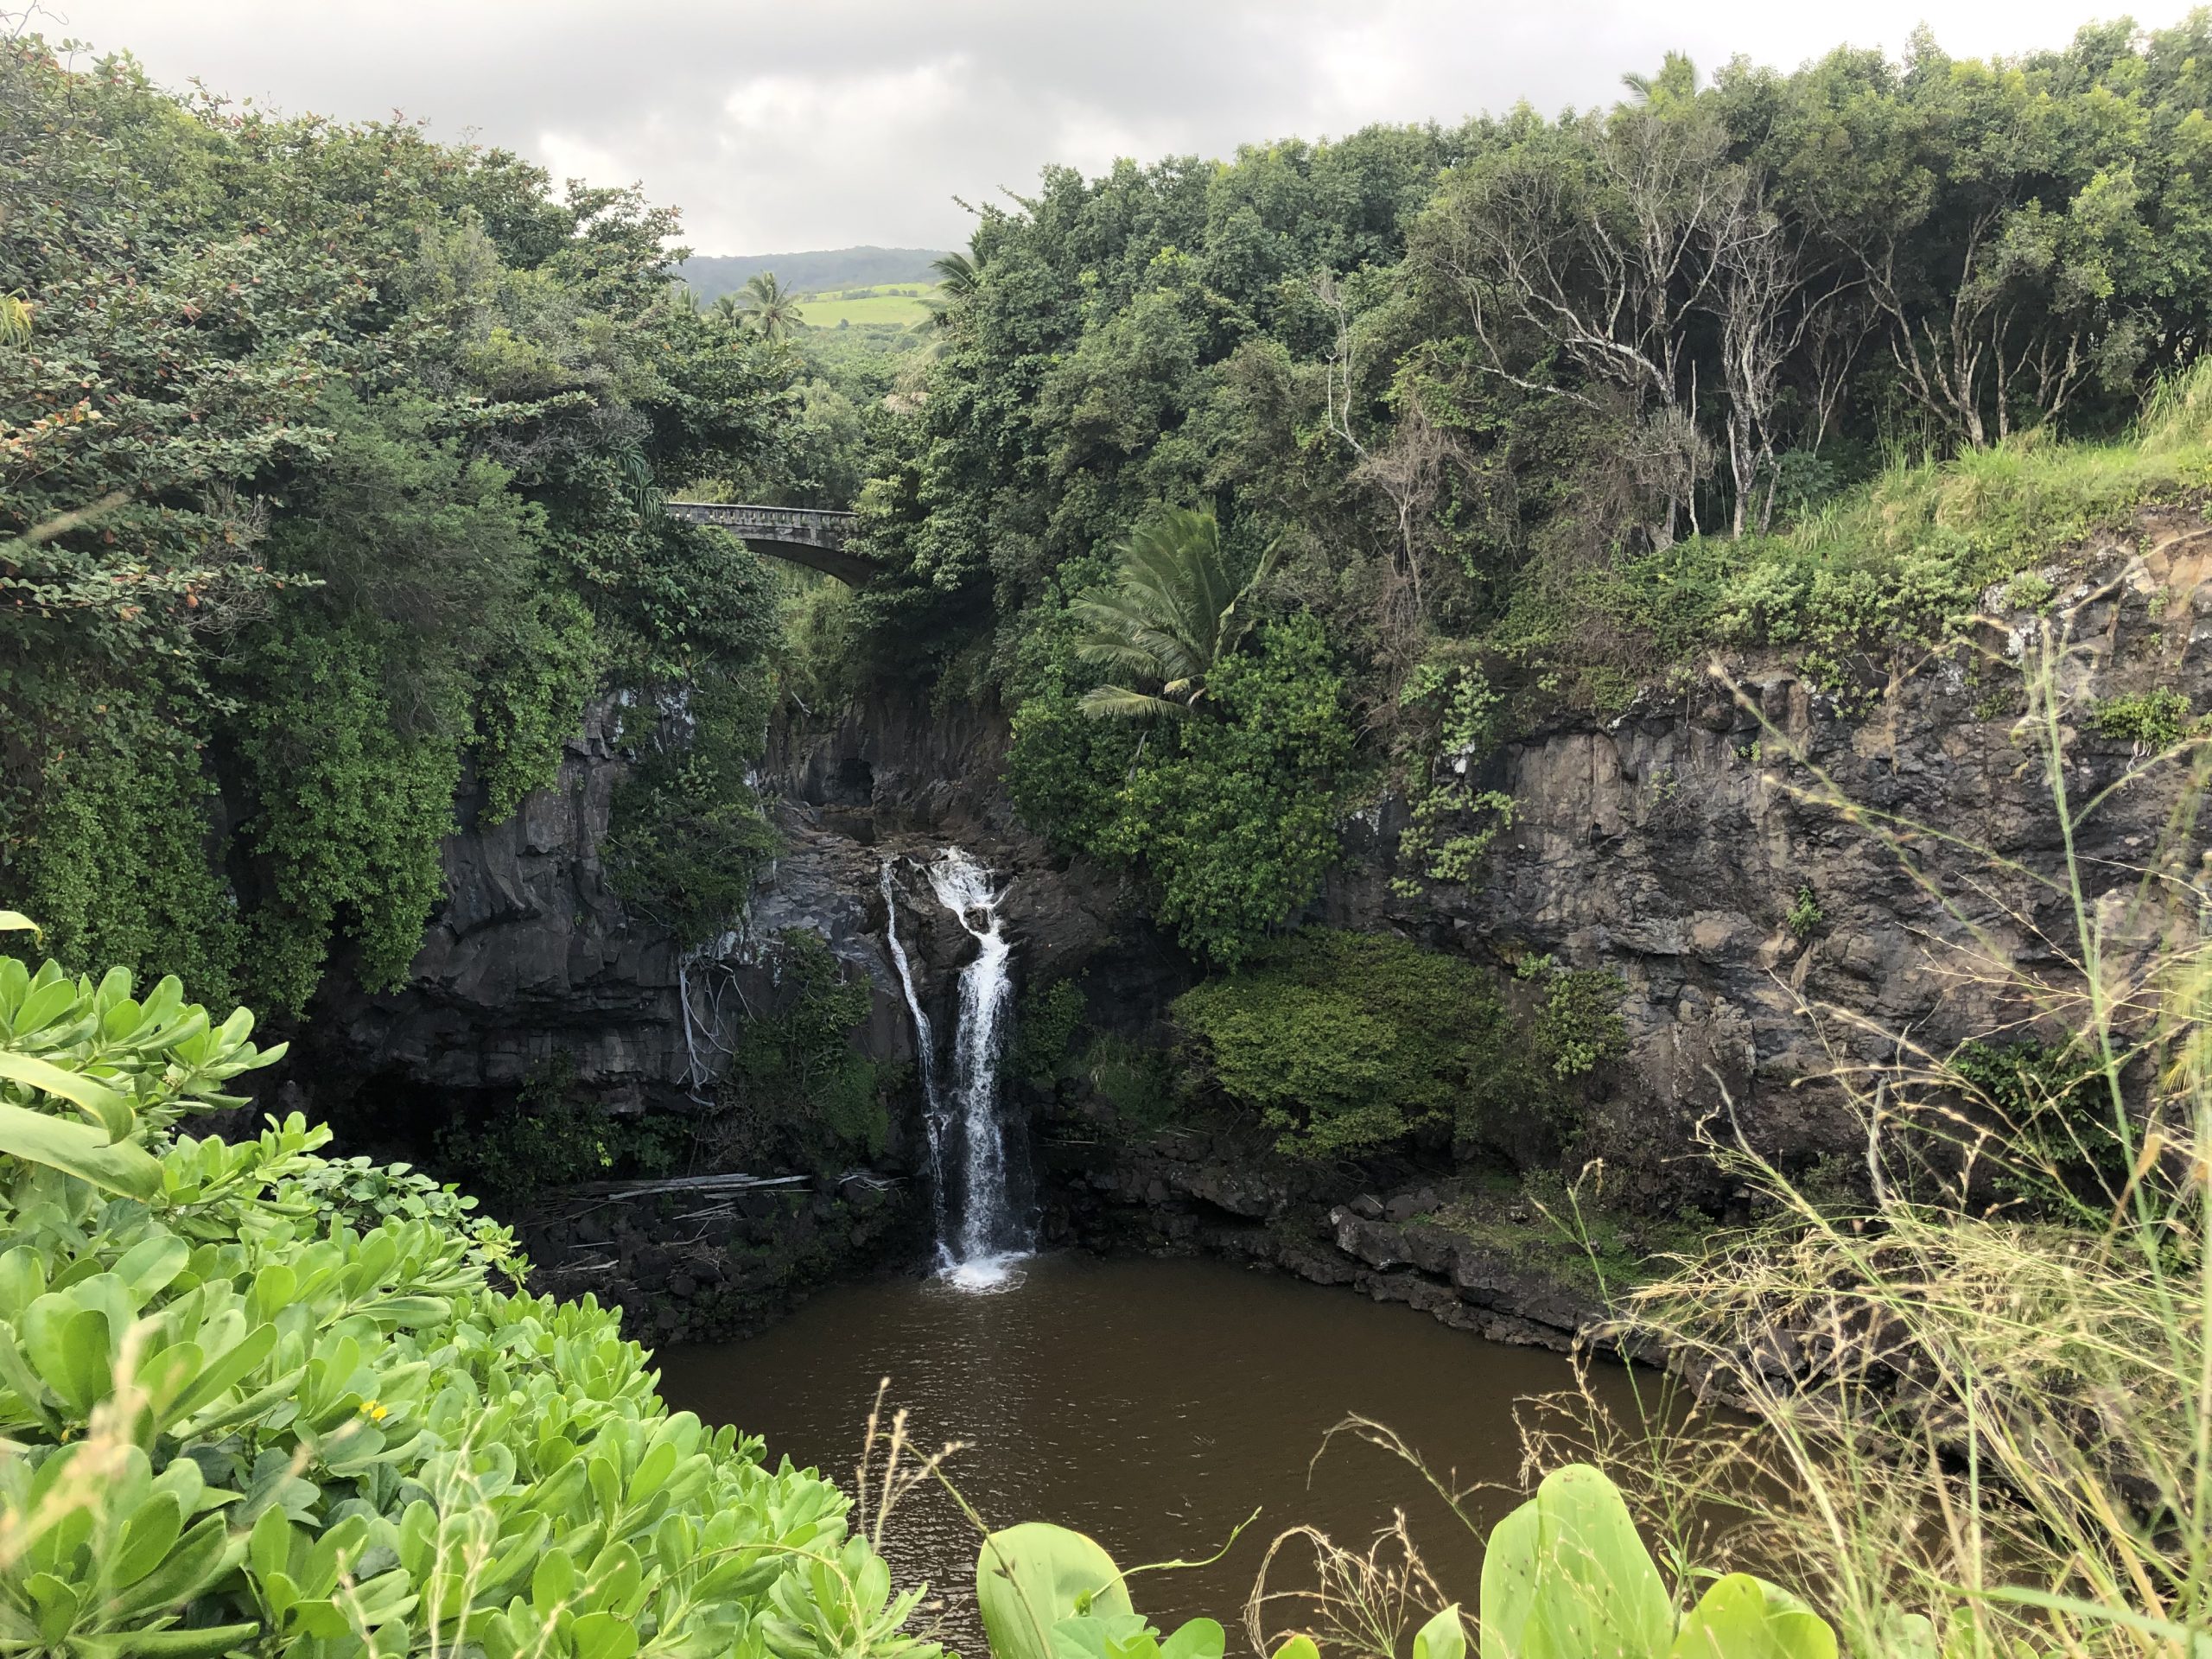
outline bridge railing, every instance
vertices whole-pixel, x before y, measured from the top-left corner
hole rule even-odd
[[[834,547],[842,546],[858,515],[845,511],[782,507],[748,504],[705,503],[671,500],[663,505],[671,516],[692,523],[712,524],[743,537],[749,533],[760,538],[801,542],[808,544]]]

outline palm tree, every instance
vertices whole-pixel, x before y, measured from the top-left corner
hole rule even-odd
[[[788,337],[802,322],[797,296],[783,287],[772,272],[762,271],[747,279],[741,312],[766,339],[778,340]]]
[[[1114,590],[1078,600],[1071,610],[1085,631],[1075,645],[1079,659],[1116,671],[1128,679],[1157,683],[1157,692],[1121,684],[1101,685],[1084,694],[1079,707],[1093,718],[1183,716],[1205,698],[1207,676],[1236,645],[1251,624],[1246,601],[1273,567],[1277,549],[1271,547],[1249,580],[1237,585],[1224,562],[1216,517],[1211,511],[1167,508],[1136,529],[1122,549]]]
[[[931,313],[930,324],[939,328],[950,327],[978,291],[981,279],[980,266],[967,254],[955,251],[943,255],[931,262],[931,268],[938,275],[937,294],[924,301]]]

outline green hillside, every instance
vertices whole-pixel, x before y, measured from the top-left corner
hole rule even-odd
[[[801,318],[810,327],[835,327],[842,324],[912,326],[925,320],[930,314],[925,297],[934,290],[929,284],[908,283],[855,287],[807,296],[800,306]]]
[[[751,276],[772,271],[785,286],[804,293],[826,293],[860,284],[926,283],[934,280],[932,262],[943,256],[940,250],[860,246],[842,249],[759,255],[696,255],[683,260],[676,273],[706,304],[721,294],[739,291]]]

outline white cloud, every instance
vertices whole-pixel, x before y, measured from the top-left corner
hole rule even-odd
[[[643,185],[654,199],[683,207],[689,239],[707,251],[775,251],[862,242],[944,246],[963,238],[969,221],[955,201],[1027,188],[1047,162],[1099,169],[1117,155],[1230,154],[1239,142],[1343,133],[1371,120],[1455,120],[1524,99],[1545,111],[1611,99],[1624,70],[1649,68],[1672,47],[1712,68],[1737,53],[1788,67],[1841,41],[1898,49],[1924,17],[1952,51],[1979,54],[2063,43],[2097,0],[1862,0],[1847,11],[1736,0],[1666,6],[1629,0],[631,0],[620,10],[592,0],[47,0],[39,27],[136,51],[156,76],[345,117],[422,115],[437,132],[514,146],[563,175]],[[2146,25],[2175,22],[2189,0],[2155,0],[2130,9]]]

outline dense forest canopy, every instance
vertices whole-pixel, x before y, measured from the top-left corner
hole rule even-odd
[[[727,860],[738,893],[764,833],[728,756],[658,757],[665,710],[689,697],[758,729],[760,657],[773,632],[772,588],[741,543],[669,521],[657,502],[670,482],[774,451],[794,369],[788,353],[671,289],[674,216],[626,191],[551,186],[512,154],[432,143],[416,126],[291,119],[156,91],[127,58],[70,71],[31,38],[0,54],[0,291],[13,290],[23,334],[0,354],[0,871],[67,959],[182,970],[208,996],[239,988],[296,1009],[342,936],[372,987],[404,976],[442,886],[436,855],[465,773],[495,817],[548,781],[591,693],[620,685],[632,711],[620,737],[642,763],[624,849],[634,896],[680,917],[690,851]],[[655,811],[656,781],[684,800]]]
[[[2133,431],[2146,393],[2196,359],[2212,301],[2206,167],[2212,20],[2201,13],[2168,31],[2100,23],[2060,50],[1999,61],[1952,59],[1923,35],[1901,60],[1845,48],[1788,73],[1735,60],[1708,79],[1675,56],[1605,109],[1505,115],[1245,148],[1231,162],[1123,162],[1097,179],[1048,168],[1034,195],[982,213],[969,281],[859,502],[885,576],[821,638],[954,695],[995,694],[1017,712],[1013,787],[1030,820],[1074,847],[1141,865],[1187,944],[1230,963],[1307,893],[1334,841],[1310,809],[1319,795],[1344,810],[1391,781],[1413,798],[1407,880],[1464,879],[1511,804],[1468,782],[1502,730],[1559,702],[1605,711],[1715,642],[1790,646],[1831,690],[1863,646],[1940,632],[1982,588],[2051,547],[2021,543],[2002,503],[2066,441],[2142,437],[2109,472],[2076,465],[2038,510],[2056,533],[2202,463],[2196,401],[2177,385],[2157,433]],[[1084,718],[1078,699],[1104,676],[1084,658],[1071,608],[1112,576],[1121,541],[1163,506],[1208,508],[1241,570],[1274,558],[1236,683],[1206,718],[1148,733]]]
[[[1482,766],[1503,735],[1556,706],[1610,711],[1716,643],[1789,649],[1826,690],[1847,696],[1868,647],[1938,636],[1985,587],[2048,554],[2051,536],[2203,471],[2202,389],[2189,378],[2212,305],[2206,165],[2212,19],[2091,26],[2064,49],[1997,61],[1841,50],[1794,71],[1669,60],[1605,108],[1401,127],[1043,177],[1033,195],[983,209],[967,252],[939,260],[934,318],[914,334],[814,329],[736,296],[703,306],[676,283],[673,213],[402,126],[289,119],[156,90],[126,58],[70,70],[30,38],[4,57],[0,290],[15,294],[0,364],[0,607],[5,880],[73,958],[190,969],[198,985],[302,1007],[334,950],[372,987],[397,982],[440,889],[435,851],[461,796],[501,815],[542,783],[595,695],[633,760],[608,863],[637,912],[702,940],[739,908],[772,839],[744,778],[779,693],[812,709],[875,681],[1000,705],[1015,725],[1009,787],[1032,826],[1146,880],[1157,916],[1205,960],[1230,966],[1301,909],[1336,854],[1338,821],[1388,791],[1408,801],[1400,887],[1467,880],[1514,809]],[[1088,609],[1128,584],[1126,540],[1172,509],[1211,518],[1191,591],[1243,594],[1191,700],[1100,642]],[[743,548],[657,511],[671,493],[857,509],[879,576],[861,594],[767,573]]]

